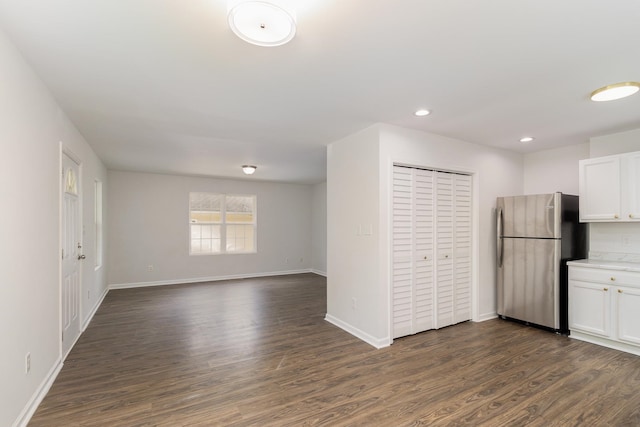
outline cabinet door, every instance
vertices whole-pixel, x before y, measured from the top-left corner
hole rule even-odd
[[[583,160],[580,161],[579,176],[579,193],[580,197],[579,201],[580,221],[606,221],[619,219],[621,207],[620,190],[620,158],[616,156],[607,157]]]
[[[626,191],[623,192],[627,198],[626,202],[626,212],[622,215],[626,214],[626,220],[631,221],[640,221],[640,152],[637,152],[626,156],[626,170],[624,183],[626,184]]]
[[[569,329],[605,337],[610,337],[610,295],[611,291],[609,286],[600,284],[580,281],[569,280]]]
[[[617,288],[615,294],[615,307],[617,315],[617,338],[622,341],[638,345],[640,342],[640,289],[628,288]]]

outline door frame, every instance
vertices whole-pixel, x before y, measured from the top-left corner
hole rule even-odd
[[[63,329],[63,300],[63,268],[61,252],[63,244],[63,209],[64,197],[62,185],[62,180],[60,174],[63,169],[63,157],[66,155],[78,165],[78,176],[77,180],[78,190],[78,203],[79,233],[81,245],[84,247],[83,197],[83,187],[82,183],[83,173],[83,164],[80,157],[72,150],[61,141],[60,142],[59,159],[57,189],[59,201],[59,239],[58,250],[59,272],[58,301],[58,337],[60,360],[64,361],[80,336],[82,330],[83,296],[83,265],[81,262],[78,267],[79,283],[78,308],[79,324],[78,334],[74,339],[65,355],[63,352],[63,341],[62,337]]]

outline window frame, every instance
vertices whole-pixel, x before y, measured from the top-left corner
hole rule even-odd
[[[94,252],[95,256],[94,263],[94,272],[102,268],[104,255],[103,254],[104,230],[103,205],[104,202],[103,197],[103,183],[98,179],[94,179],[94,230],[95,234],[94,245]]]
[[[238,255],[253,254],[257,253],[257,194],[236,194],[216,193],[204,191],[190,191],[188,199],[188,248],[189,256],[227,255]],[[191,194],[205,194],[211,196],[217,196],[221,198],[220,217],[220,222],[208,222],[196,223],[192,222],[191,217],[192,208],[191,205]],[[219,225],[220,229],[220,250],[207,252],[194,252],[192,249],[192,224],[208,225]],[[227,251],[227,225],[249,225],[253,227],[253,249],[249,251]],[[227,222],[227,197],[237,197],[252,198],[252,222]]]

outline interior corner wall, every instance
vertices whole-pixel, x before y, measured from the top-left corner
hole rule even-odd
[[[312,185],[274,183],[245,180],[236,180],[116,171],[108,171],[109,227],[109,252],[108,281],[111,286],[133,286],[202,281],[239,277],[292,273],[311,270],[311,219]],[[204,192],[228,194],[257,194],[257,253],[243,254],[189,255],[189,192]]]
[[[355,134],[329,144],[327,151],[327,312],[326,319],[375,346],[383,346],[386,334],[381,303],[380,287],[381,279],[377,268],[379,260],[378,244],[379,240],[379,135],[377,126],[373,126]]]
[[[311,244],[312,258],[312,270],[317,273],[326,276],[327,266],[327,184],[325,182],[313,185],[312,206],[312,231]]]
[[[392,186],[393,163],[452,171],[469,172],[473,173],[475,197],[479,215],[477,219],[478,252],[477,267],[478,271],[477,320],[485,320],[496,316],[495,237],[495,203],[497,197],[522,194],[523,186],[523,156],[517,153],[478,145],[433,134],[411,130],[389,125],[380,125],[380,142],[381,149],[380,160],[380,196],[382,217],[380,222],[381,226],[381,253],[379,261],[380,274],[387,290],[383,305],[389,313],[391,305],[389,299],[391,285],[390,278],[391,253],[390,253]]]
[[[589,158],[589,143],[584,143],[575,145],[540,151],[524,155],[524,194],[542,194],[556,192],[560,192],[573,195],[578,195],[579,191],[579,160]]]
[[[0,191],[4,206],[0,211],[0,259],[2,263],[0,270],[0,301],[2,349],[0,356],[0,426],[24,426],[50,381],[54,378],[61,361],[60,346],[60,179],[61,143],[82,159],[83,224],[93,223],[92,191],[88,187],[96,178],[106,180],[106,171],[101,162],[58,105],[45,86],[2,31],[0,31],[0,69],[3,91],[0,101],[0,139],[3,143],[5,161],[0,172]],[[106,290],[106,279],[103,272],[88,268],[86,263],[82,271],[83,283],[94,290],[95,299],[82,299],[81,314],[86,318],[98,302],[97,297]],[[93,244],[91,240],[91,230],[85,230],[85,250],[89,263],[93,258]],[[25,374],[25,358],[27,353],[31,353],[31,371]],[[81,291],[86,296],[87,287]]]

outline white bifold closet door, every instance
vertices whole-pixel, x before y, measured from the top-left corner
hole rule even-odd
[[[471,176],[446,172],[394,166],[392,261],[392,284],[393,338],[404,336],[465,321],[471,319]]]

